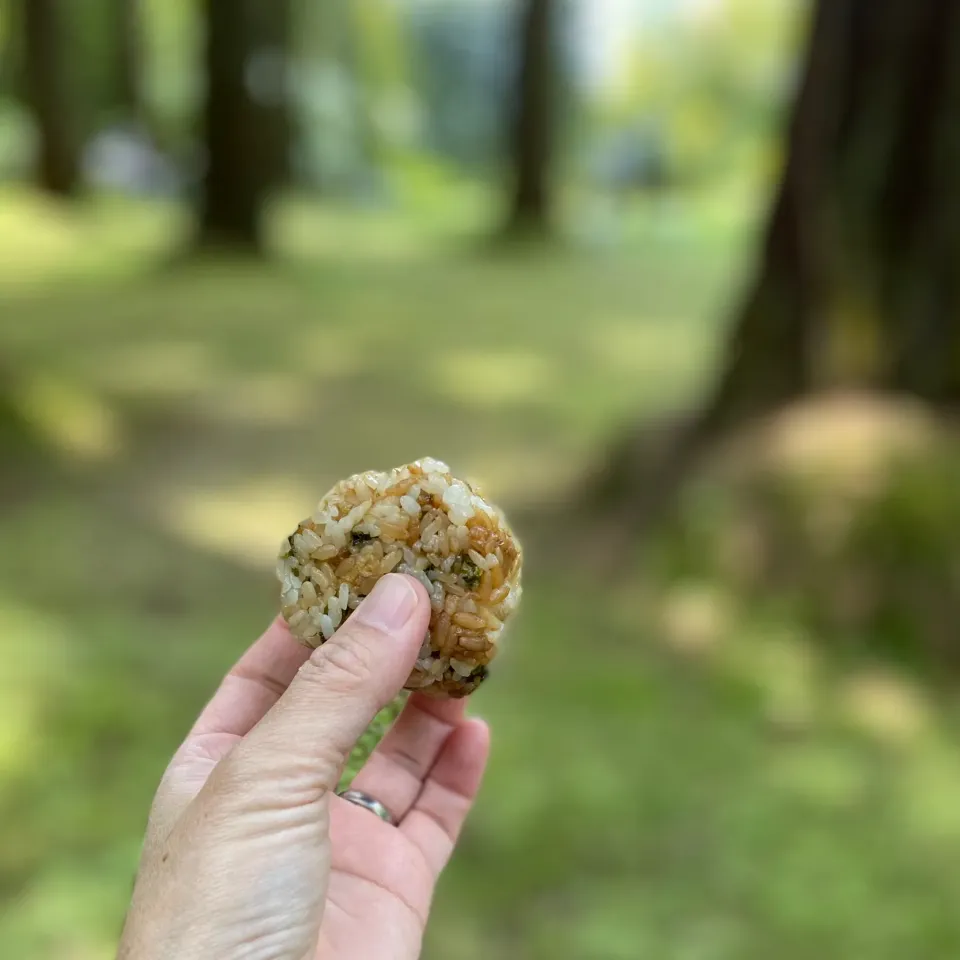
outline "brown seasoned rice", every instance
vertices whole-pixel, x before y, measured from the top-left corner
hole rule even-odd
[[[281,611],[294,636],[313,648],[323,643],[352,612],[381,576],[393,571],[413,576],[422,583],[431,597],[432,613],[429,630],[406,688],[439,697],[459,698],[473,692],[487,676],[489,663],[496,657],[504,626],[520,602],[522,551],[501,510],[482,498],[475,486],[454,477],[446,464],[429,457],[387,472],[368,471],[341,481],[321,500],[313,516],[303,521],[282,545],[276,573],[281,583]]]

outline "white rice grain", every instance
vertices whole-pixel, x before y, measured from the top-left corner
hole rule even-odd
[[[338,628],[342,620],[342,612],[335,596],[328,602],[328,616],[329,616],[334,629]]]
[[[305,545],[308,556],[324,546],[324,542],[320,536],[313,530],[309,529],[304,529],[300,535],[302,541]]]
[[[391,572],[401,560],[403,556],[402,550],[396,549],[386,555],[381,563],[380,570],[381,576]]]
[[[485,570],[489,568],[488,559],[472,548],[468,550],[468,555],[475,565],[480,568]]]
[[[447,483],[441,476],[434,474],[426,477],[422,484],[422,491],[434,496],[442,496],[447,488]]]
[[[460,677],[467,677],[473,672],[477,665],[451,658],[450,662],[450,666]]]

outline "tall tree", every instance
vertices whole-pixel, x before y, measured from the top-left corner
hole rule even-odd
[[[631,440],[626,441],[607,471],[611,494],[634,501],[640,485],[660,491],[670,487],[705,443],[804,394],[833,386],[854,386],[909,393],[941,406],[960,406],[960,147],[960,3],[949,0],[817,0],[797,95],[790,119],[785,167],[773,204],[754,279],[732,327],[725,360],[706,402],[664,457],[659,481],[652,484]],[[646,510],[635,504],[631,511],[647,520],[653,493]]]
[[[206,28],[205,66],[208,85],[204,113],[206,164],[199,215],[200,243],[209,246],[228,246],[255,252],[263,248],[264,213],[267,201],[286,176],[289,137],[286,69],[289,46],[290,0],[205,0]]]
[[[509,231],[523,233],[544,232],[549,229],[552,210],[551,167],[555,137],[555,107],[558,67],[556,60],[555,34],[556,0],[520,0],[519,43],[515,97],[510,116],[509,155],[513,177],[507,226]]]
[[[113,65],[111,81],[112,103],[127,119],[143,120],[142,62],[141,9],[141,0],[111,0],[110,7],[111,17]]]
[[[63,197],[73,197],[79,190],[79,140],[77,128],[77,114],[72,103],[71,91],[74,80],[69,71],[71,46],[68,42],[64,0],[23,0],[20,14],[23,31],[24,81],[26,96],[35,121],[38,137],[36,175],[37,185],[49,193]]]
[[[801,394],[834,383],[908,391],[935,401],[960,401],[960,280],[954,267],[960,259],[960,6],[952,0],[821,0],[816,7],[802,85],[793,111],[786,166],[770,219],[758,274],[735,326],[726,364],[703,420],[710,432],[735,424]]]

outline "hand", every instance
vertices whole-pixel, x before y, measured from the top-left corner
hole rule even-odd
[[[488,730],[481,721],[464,719],[463,701],[434,701],[414,695],[352,785],[380,800],[394,816],[397,827],[334,794],[352,747],[378,712],[399,693],[416,659],[431,613],[425,590],[411,578],[389,574],[330,641],[311,653],[291,638],[281,620],[276,621],[231,670],[166,770],[151,812],[138,876],[119,951],[121,960],[252,958],[259,960],[407,960],[418,957],[433,891],[478,789],[490,746]]]

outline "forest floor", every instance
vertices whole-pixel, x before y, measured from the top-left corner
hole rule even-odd
[[[741,275],[744,231],[642,224],[618,252],[564,249],[497,256],[379,219],[321,211],[293,218],[289,254],[278,264],[155,265],[180,222],[175,214],[106,203],[64,217],[21,195],[0,196],[0,353],[17,373],[20,400],[67,469],[19,470],[0,519],[0,940],[11,957],[111,958],[150,798],[166,760],[216,681],[276,610],[271,561],[280,539],[336,477],[430,454],[479,479],[509,509],[558,499],[623,422],[689,401],[704,379]],[[948,958],[960,951],[960,763],[950,743],[960,724],[921,689],[831,668],[788,617],[726,604],[722,584],[659,583],[660,595],[676,600],[682,650],[649,622],[649,574],[617,590],[599,583],[572,546],[564,564],[528,565],[524,609],[500,668],[472,705],[493,724],[496,748],[481,800],[439,894],[425,956],[439,960],[636,960],[783,960]]]

